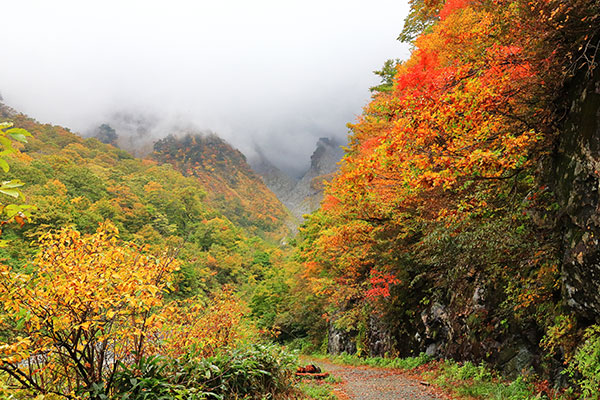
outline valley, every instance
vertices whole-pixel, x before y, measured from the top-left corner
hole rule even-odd
[[[280,118],[269,108],[264,132],[253,129],[250,108],[233,107],[245,86],[232,90],[225,104],[240,118],[230,125],[206,117],[224,132],[199,129],[164,105],[166,115],[120,110],[82,134],[59,124],[45,123],[0,102],[0,399],[15,400],[164,400],[409,398],[598,400],[600,380],[600,81],[600,5],[595,1],[413,0],[398,39],[412,47],[408,58],[385,60],[361,114],[347,124],[347,141],[339,138],[343,128],[303,114],[282,124],[295,133],[271,131]],[[294,372],[306,359],[333,373],[325,382],[308,381]],[[331,114],[346,100],[332,88]],[[224,138],[235,138],[247,155]],[[296,104],[291,94],[282,105]]]

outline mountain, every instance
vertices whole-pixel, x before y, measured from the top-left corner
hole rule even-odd
[[[26,144],[15,143],[21,152],[5,157],[10,167],[8,172],[0,171],[1,181],[19,179],[25,183],[22,190],[26,203],[38,208],[23,227],[9,224],[2,226],[2,240],[9,240],[9,246],[0,249],[1,261],[17,269],[26,264],[38,250],[33,238],[41,233],[71,225],[81,233],[93,233],[102,221],[111,220],[118,229],[121,239],[149,246],[154,251],[161,252],[168,248],[177,248],[181,266],[177,282],[181,294],[190,295],[210,292],[225,284],[237,287],[257,281],[275,261],[272,257],[281,252],[279,244],[288,231],[284,222],[288,216],[284,207],[249,168],[243,155],[215,136],[186,136],[181,139],[170,137],[158,143],[154,159],[140,159],[123,150],[93,138],[84,138],[63,127],[40,123],[0,103],[0,121],[12,122],[16,128],[24,128],[33,135]]]
[[[294,179],[274,165],[260,149],[256,149],[257,156],[250,160],[251,167],[255,173],[259,175],[264,183],[280,200],[287,194],[292,192],[298,181],[298,179]]]
[[[206,188],[208,201],[232,221],[254,233],[267,233],[273,236],[282,237],[287,233],[286,222],[289,217],[286,209],[248,164],[244,155],[215,134],[188,133],[182,136],[170,136],[155,142],[152,158],[160,163],[169,163],[186,176],[194,176]]]
[[[344,151],[341,147],[341,143],[331,138],[320,138],[317,142],[315,150],[311,156],[311,163],[309,168],[300,178],[294,179],[272,164],[261,151],[257,151],[257,157],[250,161],[253,169],[262,179],[265,184],[300,222],[305,214],[310,213],[318,208],[323,197],[324,182],[330,179],[338,168],[338,163],[344,155]]]

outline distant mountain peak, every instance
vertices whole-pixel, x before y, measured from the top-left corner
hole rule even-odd
[[[310,166],[299,179],[294,179],[275,166],[265,155],[261,149],[257,149],[256,156],[250,164],[256,173],[261,176],[266,185],[291,212],[298,220],[302,220],[304,214],[310,213],[318,208],[322,199],[324,186],[323,181],[331,178],[332,174],[337,170],[339,162],[344,155],[344,151],[341,147],[342,144],[333,138],[323,137],[318,139],[315,150],[311,156]]]
[[[289,216],[285,208],[248,164],[245,155],[214,133],[182,133],[168,136],[155,142],[152,157],[160,163],[168,163],[187,176],[194,176],[206,187],[209,201],[232,221],[252,231],[259,232],[286,234]]]
[[[321,138],[317,141],[316,148],[311,156],[311,166],[307,173],[310,173],[315,176],[332,173],[337,169],[337,164],[343,156],[344,152],[341,147],[342,143],[337,142],[334,138]]]

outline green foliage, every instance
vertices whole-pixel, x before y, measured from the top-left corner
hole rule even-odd
[[[450,390],[458,396],[471,398],[501,400],[515,400],[540,399],[544,397],[535,390],[535,387],[522,376],[511,382],[502,381],[496,374],[482,364],[476,365],[470,362],[466,362],[462,364],[451,361],[444,361],[435,372],[435,378],[433,382],[440,386]]]
[[[375,71],[374,70],[374,74],[380,76],[381,80],[380,84],[376,86],[370,87],[370,91],[375,93],[382,92],[390,92],[393,88],[394,81],[393,79],[397,71],[397,66],[402,62],[397,59],[389,59],[391,60],[386,60],[381,70]]]
[[[313,400],[336,400],[337,398],[332,392],[333,388],[329,385],[325,384],[317,384],[313,382],[301,382],[299,385],[299,389],[308,399]]]
[[[393,368],[405,370],[412,370],[430,362],[434,359],[422,353],[415,357],[397,358],[373,357],[368,357],[364,358],[356,355],[351,355],[344,353],[340,355],[334,356],[328,356],[327,358],[332,361],[338,363],[355,366],[366,365],[374,367],[389,368]]]
[[[177,360],[171,360],[161,357],[148,358],[119,372],[116,377],[117,391],[113,399],[126,400],[184,399],[188,400],[205,399],[263,399],[287,393],[291,390],[291,377],[296,364],[296,357],[283,351],[278,346],[256,344],[226,351],[216,356],[203,359],[198,359],[190,355]]]
[[[18,154],[19,151],[13,146],[13,142],[27,143],[27,138],[32,136],[27,130],[20,128],[13,127],[13,124],[9,122],[0,123],[0,144],[2,147],[0,154],[0,169],[6,173],[10,170],[9,164],[5,157],[12,154]],[[5,203],[3,200],[0,204],[0,215],[4,218],[0,226],[12,221],[15,221],[23,225],[24,219],[31,216],[31,211],[36,208],[32,205]],[[10,180],[4,180],[0,181],[0,194],[11,197],[15,200],[23,199],[23,194],[20,189],[25,183],[20,180],[15,178]],[[9,243],[5,240],[0,240],[0,247],[4,247]]]
[[[297,352],[300,354],[307,355],[315,357],[322,357],[326,354],[327,350],[327,338],[324,338],[324,342],[325,346],[320,346],[308,337],[299,337],[285,342],[285,346],[288,350]]]
[[[195,398],[200,399],[205,398],[199,393],[193,393],[193,390],[186,390],[185,386],[175,384],[170,382],[167,369],[168,365],[168,361],[158,356],[152,356],[148,357],[143,357],[137,364],[129,366],[123,364],[119,371],[115,376],[115,394],[113,398],[123,400],[166,400],[178,398],[184,395],[191,400]]]
[[[433,25],[438,18],[438,13],[440,8],[443,3],[443,0],[410,0],[411,9],[409,14],[405,19],[403,28],[401,33],[397,39],[402,42],[411,43],[423,32]]]
[[[586,330],[584,337],[585,341],[577,350],[573,358],[570,362],[567,372],[576,380],[582,392],[582,398],[589,399],[600,399],[600,394],[597,389],[600,387],[600,325],[593,325]]]
[[[107,124],[102,124],[95,130],[94,135],[97,139],[103,143],[108,144],[115,144],[118,136],[114,128]]]
[[[305,344],[305,346],[316,347],[321,343],[326,331],[326,325],[322,317],[325,302],[325,297],[313,295],[307,288],[308,283],[301,277],[303,272],[299,263],[292,258],[289,252],[282,253],[283,259],[269,259],[269,263],[274,263],[272,268],[263,269],[264,275],[253,292],[249,304],[253,318],[259,328],[278,334],[281,341],[287,341],[301,338],[310,337],[310,345]]]

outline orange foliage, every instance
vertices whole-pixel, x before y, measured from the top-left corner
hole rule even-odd
[[[243,311],[240,301],[235,297],[230,289],[226,289],[216,296],[205,305],[198,299],[189,299],[179,302],[174,302],[163,309],[161,335],[163,339],[156,350],[171,357],[177,358],[185,354],[192,355],[201,358],[212,356],[220,349],[231,347],[240,336],[240,321],[243,315]]]
[[[329,185],[321,210],[309,224],[319,220],[321,231],[311,235],[306,227],[312,245],[304,251],[309,276],[326,274],[335,277],[337,299],[348,299],[348,289],[357,297],[389,295],[390,288],[401,283],[392,271],[400,265],[391,266],[375,248],[385,240],[378,236],[391,229],[398,238],[411,236],[411,225],[423,219],[446,224],[494,207],[487,199],[506,182],[531,172],[550,140],[544,127],[551,114],[546,102],[555,54],[541,45],[539,30],[548,29],[522,2],[448,0],[441,7],[439,2],[431,2],[430,8],[420,2],[418,11],[424,15],[439,15],[437,22],[417,38],[411,58],[398,67],[392,92],[377,93],[351,128],[350,146],[339,173]]]

